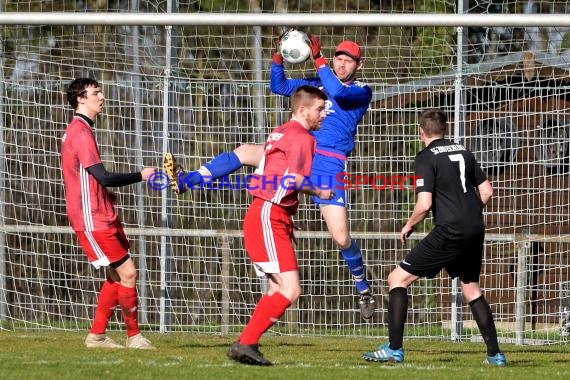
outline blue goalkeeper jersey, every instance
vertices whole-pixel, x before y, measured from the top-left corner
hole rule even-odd
[[[372,96],[372,91],[366,83],[355,81],[348,83],[342,83],[336,76],[331,68],[327,64],[318,70],[319,78],[294,79],[286,78],[283,64],[272,63],[271,70],[271,91],[276,94],[289,97],[300,85],[311,85],[321,89],[327,94],[328,99],[325,105],[326,109],[326,116],[322,123],[321,129],[313,132],[317,142],[317,149],[322,149],[342,154],[348,157],[353,151],[355,144],[355,137],[357,133],[357,128],[369,106]]]

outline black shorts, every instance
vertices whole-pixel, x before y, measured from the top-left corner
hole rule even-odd
[[[459,277],[463,283],[478,282],[481,270],[484,241],[484,229],[475,231],[468,234],[458,235],[450,232],[443,226],[436,226],[417,246],[413,248],[403,260],[400,265],[404,270],[418,277],[426,277],[430,278],[435,277],[444,267],[451,278]]]

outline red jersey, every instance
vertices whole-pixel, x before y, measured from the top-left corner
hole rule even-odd
[[[280,205],[286,209],[291,215],[295,214],[298,206],[298,192],[292,184],[288,185],[289,181],[294,183],[294,178],[287,175],[293,173],[306,177],[306,185],[309,181],[316,142],[312,134],[308,131],[297,121],[290,121],[273,130],[266,141],[264,155],[258,168],[255,173],[259,175],[248,184],[250,193],[255,197]]]
[[[76,115],[68,126],[62,140],[62,167],[65,186],[67,213],[72,228],[76,231],[94,231],[103,230],[115,227],[120,221],[113,203],[114,198],[110,192],[98,182],[95,178],[87,172],[86,168],[102,162],[100,154],[92,128],[85,119]]]

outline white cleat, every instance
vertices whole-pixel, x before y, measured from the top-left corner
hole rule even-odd
[[[144,337],[140,333],[136,335],[128,338],[127,339],[126,347],[128,348],[139,349],[156,349],[148,339]]]
[[[99,334],[89,333],[85,340],[85,346],[88,348],[125,348],[123,346],[115,342],[115,341],[104,334]]]

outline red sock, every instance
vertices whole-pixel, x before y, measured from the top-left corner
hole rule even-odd
[[[134,288],[125,287],[119,284],[119,290],[118,294],[119,304],[121,308],[124,321],[126,326],[128,338],[129,337],[136,335],[140,333],[140,330],[137,319],[138,317],[138,296],[136,287]]]
[[[96,334],[105,334],[107,325],[109,320],[113,314],[118,303],[118,291],[119,283],[115,282],[111,279],[107,278],[100,291],[97,308],[95,314],[93,325],[90,332]]]
[[[261,337],[285,312],[287,308],[292,304],[285,296],[278,292],[270,296],[264,295],[258,303],[250,320],[240,336],[239,341],[242,344],[258,344]]]

